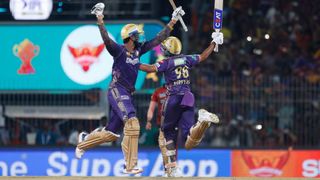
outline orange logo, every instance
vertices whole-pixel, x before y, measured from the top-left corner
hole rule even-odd
[[[75,59],[75,60],[82,68],[84,72],[87,72],[92,64],[98,61],[98,58],[101,53],[104,49],[104,44],[102,44],[96,47],[92,47],[91,45],[87,44],[77,48],[75,48],[69,45],[68,46],[70,52]]]
[[[290,156],[290,151],[288,151],[283,154],[267,154],[269,153],[261,154],[256,155],[258,154],[251,153],[244,151],[242,151],[241,155],[246,164],[249,168],[250,170],[250,174],[257,177],[271,177],[278,176],[282,175],[282,169],[286,164]]]
[[[36,45],[33,44],[30,40],[26,39],[19,44],[15,44],[13,48],[13,52],[15,56],[16,56],[22,61],[22,65],[20,67],[18,71],[18,74],[34,74],[35,72],[35,70],[32,65],[31,62],[32,61],[34,57],[38,56],[40,51],[40,47]]]

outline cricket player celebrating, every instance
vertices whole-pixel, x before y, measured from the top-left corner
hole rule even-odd
[[[159,133],[158,142],[160,150],[162,155],[164,168],[165,168],[165,173],[167,172],[165,167],[168,162],[168,158],[166,154],[166,148],[165,139],[163,133],[160,129],[161,123],[161,119],[163,110],[162,109],[167,96],[167,90],[165,86],[166,85],[163,85],[155,90],[151,97],[151,99],[148,110],[147,115],[147,117],[146,130],[150,130],[152,127],[152,121],[151,123],[154,113],[156,106],[157,108],[156,123],[159,128]]]
[[[109,37],[103,21],[103,17],[104,3],[98,3],[93,8],[91,13],[97,15],[98,26],[103,40],[107,50],[114,57],[114,63],[112,69],[112,81],[110,84],[108,92],[108,100],[111,107],[109,119],[109,123],[103,130],[96,130],[88,134],[84,132],[79,134],[79,142],[76,149],[75,154],[77,158],[81,158],[86,150],[101,144],[103,143],[115,141],[120,137],[119,131],[123,129],[124,136],[121,144],[125,162],[125,167],[122,173],[131,174],[141,173],[143,170],[137,167],[138,153],[138,142],[140,129],[139,122],[136,116],[136,111],[133,105],[132,98],[132,94],[135,90],[134,88],[137,77],[139,66],[139,58],[144,54],[159,44],[168,37],[176,22],[184,13],[181,7],[178,8],[173,12],[171,21],[168,24],[155,38],[149,41],[142,43],[139,42],[139,35],[143,33],[142,29],[139,29],[137,25],[133,24],[128,24],[123,27],[121,31],[121,35],[124,45],[120,45],[115,42]]]
[[[175,37],[170,37],[161,43],[162,50],[167,58],[161,62],[159,62],[154,65],[141,64],[139,69],[148,72],[163,72],[165,77],[168,96],[164,105],[161,130],[164,132],[166,142],[167,154],[169,161],[166,166],[167,172],[169,177],[175,177],[180,176],[176,161],[176,146],[177,142],[178,128],[181,129],[181,134],[186,141],[185,144],[185,148],[189,150],[198,145],[201,141],[206,130],[210,125],[212,123],[218,123],[219,121],[217,116],[201,108],[198,113],[198,120],[194,125],[194,102],[195,100],[190,88],[190,69],[195,65],[205,60],[211,54],[215,47],[215,46],[223,44],[223,34],[218,32],[212,32],[212,41],[208,48],[203,51],[200,55],[182,55],[180,54],[182,47],[180,40]]]

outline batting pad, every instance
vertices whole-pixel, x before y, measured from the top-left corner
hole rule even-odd
[[[163,158],[164,168],[167,163],[168,165],[168,157],[166,153],[167,152],[166,143],[163,132],[160,129],[159,134],[158,141],[160,150]]]
[[[198,145],[201,141],[206,130],[210,125],[210,122],[206,122],[205,121],[201,122],[197,122],[190,130],[190,134],[187,139],[185,144],[185,148],[188,150],[192,149],[193,148]]]
[[[104,130],[98,131],[94,131],[89,134],[86,140],[80,143],[79,143],[77,147],[82,150],[86,150],[97,146],[103,143],[116,141],[120,136],[120,135],[115,134],[109,131],[107,131],[103,129]]]
[[[124,136],[121,144],[123,153],[124,155],[126,165],[126,169],[129,171],[133,169],[137,163],[138,159],[138,142],[140,129],[139,120],[136,118],[130,118],[126,123],[125,121],[124,130]]]

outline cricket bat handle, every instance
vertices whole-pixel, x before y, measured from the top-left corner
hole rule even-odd
[[[188,30],[188,29],[183,20],[181,16],[180,15],[179,20],[185,32],[189,31]],[[173,0],[169,0],[169,1],[171,5],[174,10],[177,8]]]
[[[219,48],[218,49],[218,44],[216,44],[214,50],[214,52],[218,52]],[[216,33],[220,32],[220,29],[215,29],[215,32],[218,32]]]

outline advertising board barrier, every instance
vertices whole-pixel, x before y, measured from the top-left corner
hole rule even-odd
[[[83,158],[79,160],[74,157],[74,149],[34,149],[29,149],[12,150],[0,149],[0,175],[3,176],[126,176],[121,172],[124,164],[123,155],[120,149],[101,148],[86,152]],[[230,157],[231,155],[229,150],[199,150],[189,151],[181,150],[179,153],[179,164],[184,176],[201,176],[203,177],[230,176]],[[138,165],[145,169],[141,176],[163,176],[163,171],[162,158],[158,149],[146,150],[142,148],[139,152],[139,158]]]
[[[313,178],[320,177],[320,150],[236,150],[232,152],[232,176],[241,177],[249,177],[247,176],[256,177],[304,177]]]
[[[3,78],[0,85],[0,90],[81,90],[95,88],[106,89],[111,79],[111,71],[113,59],[104,46],[98,27],[93,21],[89,24],[82,23],[76,24],[59,23],[41,24],[1,24],[0,33],[0,55],[1,53],[0,63],[1,69],[0,74]],[[156,21],[150,21],[140,25],[144,28],[146,40],[149,40],[156,36],[162,29],[163,25]],[[122,27],[127,23],[123,22],[108,24],[106,26],[110,36],[119,44],[123,44],[120,34]],[[141,62],[146,63],[154,63],[159,47],[156,47],[154,50],[150,51],[141,57]],[[138,90],[142,88],[146,75],[144,72],[139,72],[136,87]]]

